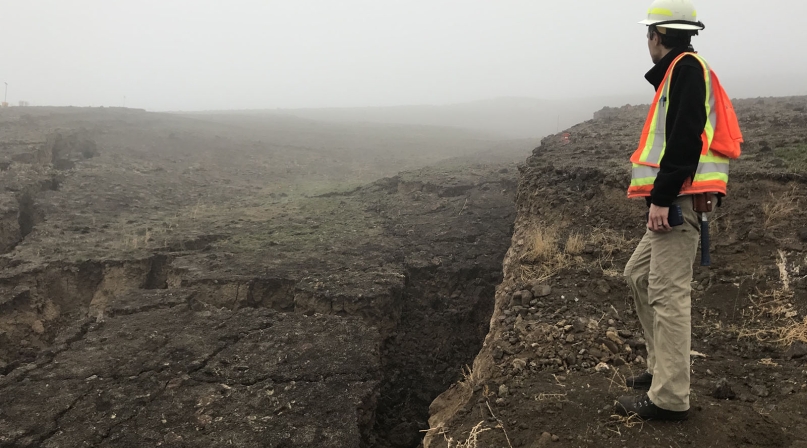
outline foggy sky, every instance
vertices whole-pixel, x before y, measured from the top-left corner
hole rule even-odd
[[[1,0],[0,5],[0,81],[9,82],[9,103],[26,100],[35,105],[123,106],[153,110],[191,110],[377,106],[408,104],[445,104],[508,96],[556,99],[653,92],[642,76],[652,66],[646,48],[645,27],[636,23],[644,18],[651,0],[553,0],[281,0]],[[701,54],[707,58],[732,96],[807,94],[807,61],[797,49],[803,27],[795,21],[807,16],[807,1],[696,0],[699,16],[708,28],[693,41]]]

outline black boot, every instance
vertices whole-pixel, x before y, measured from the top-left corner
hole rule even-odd
[[[651,402],[646,393],[638,396],[624,396],[619,398],[615,406],[615,412],[619,415],[627,416],[629,417],[633,415],[637,416],[643,420],[657,420],[680,421],[686,420],[688,416],[688,411],[671,411],[660,408]]]
[[[626,379],[626,383],[627,387],[638,390],[648,391],[650,388],[652,383],[653,375],[646,371],[640,374]]]

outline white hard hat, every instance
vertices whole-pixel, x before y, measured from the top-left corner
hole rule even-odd
[[[640,22],[640,24],[661,26],[665,28],[684,30],[703,30],[705,27],[703,23],[698,21],[695,7],[691,0],[655,0],[649,8],[647,19]]]

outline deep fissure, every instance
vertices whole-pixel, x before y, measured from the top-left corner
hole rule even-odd
[[[501,278],[501,272],[489,272],[480,267],[454,270],[431,267],[407,269],[405,285],[396,305],[400,308],[400,315],[391,332],[383,339],[381,353],[382,377],[372,429],[367,428],[367,444],[401,447],[414,447],[419,444],[423,430],[427,429],[428,407],[433,399],[461,377],[463,366],[470,364],[478,351],[487,332],[493,305],[494,288]],[[120,295],[158,289],[170,289],[169,283],[192,290],[203,285],[215,286],[214,290],[202,291],[202,298],[213,296],[229,283],[222,281],[184,282],[172,277],[182,276],[171,269],[169,256],[157,254],[144,260],[109,262],[85,262],[79,265],[55,265],[20,283],[38,285],[41,293],[50,294],[60,306],[61,316],[39,337],[42,341],[16,353],[7,349],[1,356],[12,361],[1,369],[6,374],[37,357],[31,348],[39,346],[43,349],[58,343],[69,344],[82,339],[87,332],[80,332],[62,341],[56,340],[61,330],[66,330],[75,319],[86,315],[94,299],[104,289],[121,287],[113,293]],[[268,308],[283,312],[294,312],[295,281],[275,278],[255,278],[235,281],[243,299],[235,305],[256,308]],[[159,303],[143,303],[137,309],[113,311],[110,317],[138,312],[148,312],[160,307]],[[29,306],[33,297],[26,295],[19,303],[5,305],[10,310]],[[30,340],[38,335],[16,334],[18,341],[9,340],[5,347],[15,347],[20,340]],[[199,301],[198,294],[191,294],[187,306]],[[123,281],[122,285],[111,284],[109,279]],[[126,277],[140,274],[140,279]]]
[[[419,445],[424,430],[428,429],[428,409],[433,399],[461,377],[463,367],[472,363],[487,333],[492,310],[495,285],[500,282],[500,272],[486,272],[480,268],[450,272],[437,269],[409,269],[402,301],[403,307],[396,333],[388,339],[384,352],[384,381],[376,413],[376,434],[392,446],[401,447],[415,447]]]

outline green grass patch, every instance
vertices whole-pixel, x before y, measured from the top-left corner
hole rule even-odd
[[[807,144],[800,144],[798,145],[775,149],[775,155],[785,161],[790,169],[800,172],[804,172],[807,171]]]

